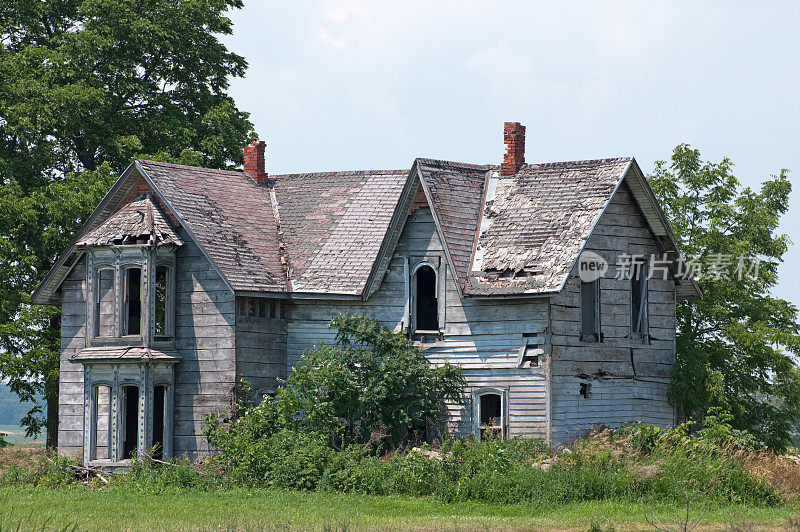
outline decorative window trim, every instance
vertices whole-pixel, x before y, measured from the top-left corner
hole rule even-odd
[[[406,277],[406,292],[407,302],[404,322],[407,321],[409,334],[425,336],[430,335],[441,335],[446,325],[446,312],[445,289],[446,275],[442,257],[437,255],[425,257],[417,261]],[[430,267],[435,276],[434,285],[437,308],[437,330],[417,329],[417,272],[424,267]],[[408,271],[409,262],[407,258],[403,269]]]
[[[501,420],[499,426],[501,439],[508,438],[508,415],[509,409],[508,405],[509,401],[508,398],[509,392],[508,387],[480,387],[472,391],[472,405],[473,433],[476,437],[480,437],[481,433],[481,397],[485,395],[499,395],[501,403]]]

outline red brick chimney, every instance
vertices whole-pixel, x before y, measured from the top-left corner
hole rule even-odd
[[[265,142],[261,140],[252,143],[244,147],[243,151],[244,157],[244,172],[246,173],[260,185],[265,185],[268,181],[268,175],[265,169]]]
[[[525,127],[517,122],[504,122],[504,142],[506,146],[506,150],[501,167],[501,176],[515,175],[519,169],[525,162]]]

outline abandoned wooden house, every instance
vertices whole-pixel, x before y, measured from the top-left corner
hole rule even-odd
[[[367,314],[415,340],[432,363],[459,363],[468,384],[463,405],[452,405],[447,426],[454,435],[480,434],[490,429],[504,436],[539,436],[563,443],[598,422],[612,426],[635,419],[669,426],[676,418],[666,394],[675,356],[675,299],[698,296],[696,283],[678,278],[673,259],[659,276],[628,278],[616,274],[623,256],[677,254],[676,244],[666,220],[634,158],[622,158],[527,165],[524,160],[524,125],[505,123],[506,150],[501,166],[416,158],[410,169],[269,175],[265,171],[265,144],[259,141],[244,148],[244,171],[228,171],[136,160],[127,168],[34,293],[34,303],[60,305],[62,346],[58,440],[61,453],[81,452],[86,463],[113,465],[129,459],[134,449],[159,445],[164,456],[203,453],[208,447],[201,431],[204,413],[231,408],[236,383],[243,378],[259,393],[271,393],[306,349],[334,338],[328,322],[339,313]],[[590,250],[603,259],[609,268],[598,280],[580,280],[578,256]]]

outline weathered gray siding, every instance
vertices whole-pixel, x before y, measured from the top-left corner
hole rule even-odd
[[[617,260],[621,254],[643,254],[660,253],[656,243],[627,188],[623,186],[616,193],[585,248],[601,255],[611,266],[600,282],[600,318],[603,341],[595,344],[581,341],[581,314],[580,283],[576,266],[563,291],[551,299],[552,357],[551,375],[553,442],[563,442],[575,438],[588,427],[598,422],[613,427],[635,419],[666,426],[674,422],[674,411],[667,401],[667,390],[675,354],[675,289],[674,280],[650,279],[648,306],[650,343],[631,338],[631,280],[615,279]],[[580,395],[581,383],[590,383],[589,398]]]
[[[440,264],[438,272],[445,275],[444,294],[447,309],[443,339],[420,344],[424,353],[434,363],[449,362],[461,365],[468,383],[467,397],[469,402],[473,391],[488,387],[495,387],[506,392],[509,407],[508,434],[545,435],[547,425],[546,380],[544,367],[520,369],[516,367],[517,356],[523,341],[523,334],[542,333],[547,325],[547,300],[488,300],[460,299],[457,288],[446,265],[442,247],[430,210],[423,208],[412,213],[408,219],[380,288],[365,302],[293,301],[288,330],[287,354],[289,367],[298,362],[303,351],[321,342],[333,342],[334,332],[327,328],[331,318],[341,313],[366,314],[393,328],[404,326],[406,299],[406,259],[409,274],[416,264],[425,259]],[[472,404],[451,407],[451,429],[457,434],[464,435],[472,430]]]
[[[263,298],[239,298],[239,310],[236,317],[236,382],[243,379],[249,383],[253,392],[259,397],[266,393],[274,392],[278,385],[277,378],[286,378],[286,320],[281,309],[283,302],[279,300]],[[249,299],[256,301],[254,316],[248,312],[240,312]],[[274,313],[274,317],[269,317]]]
[[[69,358],[77,352],[86,347],[86,280],[86,261],[84,257],[77,263],[61,286],[62,317],[61,322],[61,350],[59,396],[59,432],[58,436],[59,452],[63,454],[80,454],[82,450],[83,428],[83,405],[84,401],[83,386],[84,381],[82,365],[69,362]]]
[[[174,440],[175,455],[209,450],[206,439],[202,434],[203,416],[211,410],[225,410],[231,408],[235,378],[235,300],[232,292],[214,267],[187,235],[182,234],[185,244],[179,248],[176,258],[176,348],[182,359],[175,367]]]

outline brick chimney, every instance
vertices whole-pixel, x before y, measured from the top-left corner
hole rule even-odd
[[[265,142],[261,140],[252,143],[244,147],[243,151],[244,157],[244,172],[260,185],[265,185],[268,181],[268,175],[265,169]]]
[[[504,142],[506,146],[506,150],[501,167],[500,175],[503,176],[515,175],[519,169],[525,162],[525,127],[517,122],[504,122]]]

